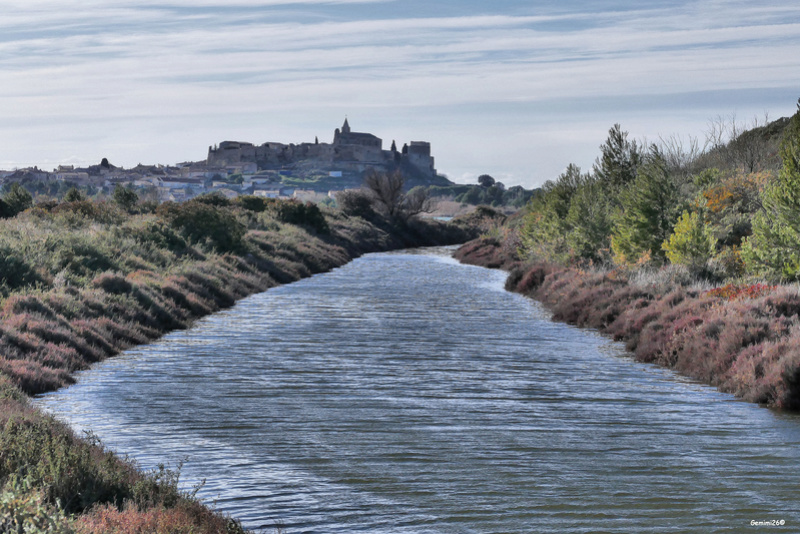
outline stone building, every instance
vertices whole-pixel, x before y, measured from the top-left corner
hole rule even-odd
[[[335,130],[332,143],[320,143],[317,139],[314,143],[288,144],[268,142],[258,146],[245,142],[224,141],[216,147],[209,147],[207,166],[224,167],[244,163],[256,163],[259,170],[280,170],[289,169],[310,172],[314,171],[327,173],[338,172],[362,173],[370,169],[388,172],[397,169],[412,173],[424,178],[436,178],[436,172],[429,142],[413,142],[404,146],[402,152],[398,152],[394,141],[390,150],[384,150],[382,139],[370,133],[353,132],[346,118],[343,126]]]

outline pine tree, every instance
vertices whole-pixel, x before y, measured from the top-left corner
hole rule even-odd
[[[638,144],[634,141],[627,141],[628,132],[622,131],[620,124],[615,124],[609,131],[607,141],[600,147],[601,155],[594,164],[594,176],[607,187],[612,198],[635,180],[638,168],[642,162],[642,157]]]
[[[663,243],[671,233],[677,217],[678,191],[669,174],[666,162],[656,147],[652,146],[639,170],[635,179],[620,195],[620,208],[612,238],[612,249],[617,263],[632,263],[646,255],[655,260],[664,261]]]
[[[33,202],[32,195],[21,185],[17,182],[15,182],[10,185],[9,191],[4,196],[2,200],[3,214],[4,217],[12,217],[32,206]]]
[[[525,217],[521,235],[523,246],[523,252],[532,256],[552,261],[565,261],[570,255],[566,237],[571,230],[566,220],[572,198],[587,178],[581,174],[580,168],[575,165],[570,164],[566,170],[555,182],[549,181],[543,185],[541,194],[532,201],[529,214]]]
[[[800,99],[797,110],[785,132],[780,151],[783,166],[776,180],[768,184],[763,196],[764,209],[757,214],[753,221],[753,234],[745,240],[742,249],[742,255],[749,271],[757,274],[794,280],[800,279]]]
[[[576,256],[585,259],[595,261],[603,261],[608,259],[612,226],[611,209],[602,184],[596,177],[586,177],[585,183],[572,195],[569,210],[564,221],[570,229],[567,239],[568,246]]]

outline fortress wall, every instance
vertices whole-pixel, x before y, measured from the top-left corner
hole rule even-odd
[[[382,140],[371,134],[351,132],[347,126],[346,131],[336,131],[334,143],[302,143],[298,145],[269,142],[256,147],[252,144],[228,141],[222,142],[217,150],[209,146],[207,164],[221,166],[242,163],[255,163],[272,168],[301,163],[305,166],[362,172],[369,168],[385,171],[390,170],[397,163],[404,162],[415,167],[424,175],[435,176],[434,160],[431,156],[430,142],[411,141],[403,154],[382,149]]]

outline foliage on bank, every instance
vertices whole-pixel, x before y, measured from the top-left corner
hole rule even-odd
[[[764,284],[732,284],[712,289],[696,285],[692,274],[683,267],[670,267],[657,270],[636,268],[582,269],[543,262],[522,264],[517,257],[510,257],[497,240],[483,237],[458,249],[457,258],[468,263],[511,270],[506,288],[541,301],[553,312],[553,319],[584,327],[594,328],[626,344],[637,360],[662,365],[753,402],[779,408],[796,410],[800,408],[800,291],[796,286],[772,286]]]
[[[647,266],[680,265],[713,282],[747,276],[777,281],[800,280],[800,144],[800,104],[794,117],[748,131],[734,125],[730,140],[709,139],[709,150],[699,150],[695,144],[688,149],[675,140],[647,145],[630,140],[618,124],[612,128],[591,171],[586,174],[573,164],[555,181],[545,183],[540,194],[528,204],[521,234],[523,257],[566,265]]]
[[[450,224],[408,219],[387,218],[373,212],[369,219],[294,201],[241,197],[231,201],[219,195],[206,195],[185,203],[147,204],[122,194],[114,201],[93,201],[74,194],[68,200],[34,205],[16,188],[3,198],[3,205],[21,209],[0,222],[0,468],[0,530],[13,532],[142,533],[243,533],[240,524],[202,505],[190,494],[178,490],[178,473],[165,468],[146,474],[107,451],[94,438],[77,438],[66,426],[30,407],[26,395],[48,391],[70,384],[74,372],[138,344],[149,342],[172,330],[187,328],[198,318],[230,306],[247,295],[337,267],[364,253],[412,246],[454,244],[476,236],[476,220]]]
[[[800,410],[800,290],[796,284],[800,275],[800,107],[797,114],[778,129],[771,126],[742,132],[728,142],[690,155],[662,146],[641,147],[617,126],[613,127],[592,172],[584,174],[573,165],[556,181],[543,186],[543,194],[532,200],[518,222],[464,245],[456,255],[461,261],[510,270],[507,288],[543,301],[553,312],[553,319],[600,330],[623,342],[638,360],[663,365],[753,402],[784,409]]]

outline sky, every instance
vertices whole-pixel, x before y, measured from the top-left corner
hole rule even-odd
[[[225,140],[292,143],[330,141],[347,116],[353,131],[370,132],[390,142],[430,141],[438,170],[457,183],[474,183],[479,174],[489,174],[509,186],[534,187],[558,176],[571,162],[589,171],[610,128],[617,122],[635,139],[651,142],[670,137],[703,142],[712,122],[721,118],[747,124],[792,115],[800,97],[800,8],[795,0],[652,0],[645,2],[614,0],[232,0],[4,0],[0,20],[0,169],[97,164],[104,157],[117,166],[204,160],[209,146]]]

